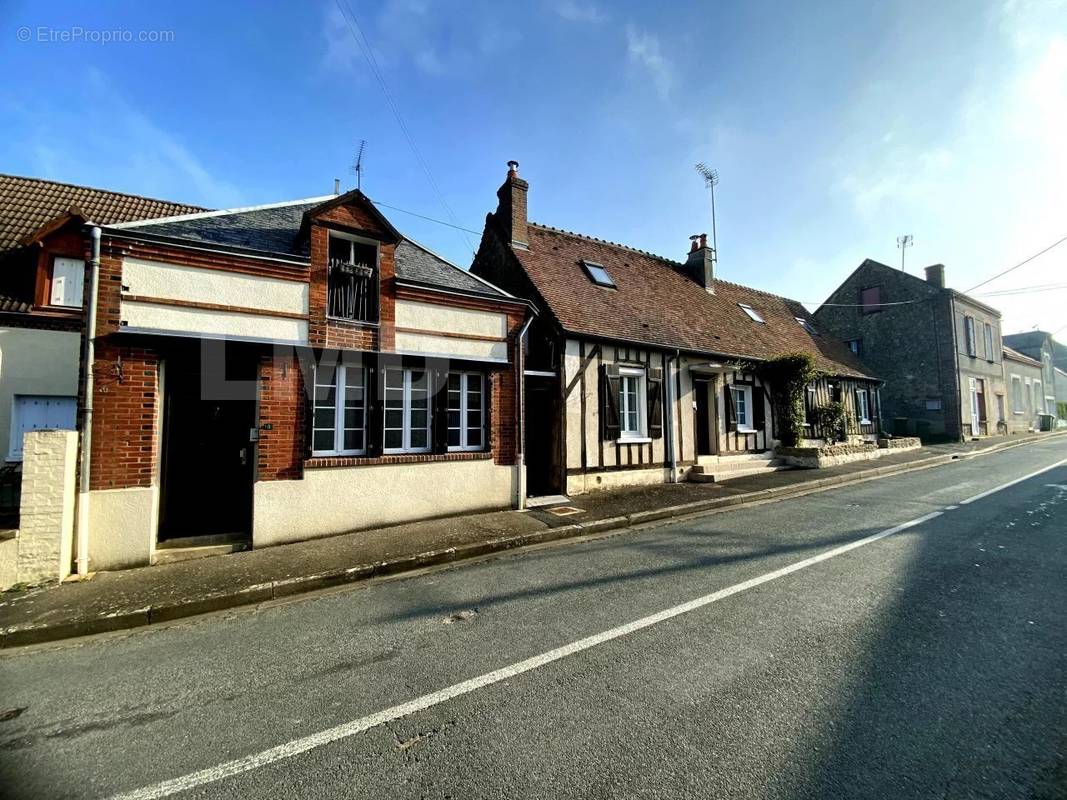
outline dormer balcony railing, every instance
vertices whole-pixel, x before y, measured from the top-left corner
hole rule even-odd
[[[341,319],[363,322],[378,322],[378,290],[375,268],[365,263],[355,263],[338,259],[331,259],[328,265],[328,316]]]

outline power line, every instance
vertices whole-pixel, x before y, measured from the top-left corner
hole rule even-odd
[[[1037,292],[1053,291],[1067,289],[1067,284],[1046,284],[1008,289],[990,292],[979,293],[975,296],[983,297],[1016,295]]]
[[[967,290],[966,294],[969,293],[1021,267],[1066,241],[1067,241],[1067,235],[1047,247],[1014,266],[1007,269]]]
[[[482,232],[454,224],[405,209],[382,202],[371,200],[374,205],[379,206],[403,213],[428,221],[465,232],[481,236]]]
[[[459,230],[467,246],[473,252],[473,244],[465,233],[466,229],[459,225],[456,216],[447,202],[428,165],[403,119],[386,81],[374,56],[373,51],[360,23],[347,0],[335,0],[350,33],[355,41],[384,94],[386,100],[395,119],[425,175],[437,199],[452,222],[452,226]]]

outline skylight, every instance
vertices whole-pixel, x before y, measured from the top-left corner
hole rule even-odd
[[[796,321],[809,333],[815,336],[819,336],[818,332],[810,322],[808,319],[800,317],[795,317]]]
[[[592,281],[597,285],[609,288],[617,288],[615,283],[605,268],[601,264],[582,259],[581,263]]]
[[[739,306],[752,320],[765,325],[765,321],[753,307],[747,304],[739,303]]]

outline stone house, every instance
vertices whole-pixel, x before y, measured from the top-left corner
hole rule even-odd
[[[833,337],[823,335],[801,303],[726,281],[715,275],[714,254],[704,237],[694,237],[683,260],[676,261],[618,244],[527,221],[528,182],[519,177],[516,162],[510,162],[508,175],[497,193],[498,207],[488,217],[472,272],[517,296],[529,299],[539,312],[528,333],[524,374],[526,486],[529,495],[575,494],[618,485],[672,482],[737,462],[755,470],[774,469],[778,463],[771,452],[777,441],[770,395],[759,370],[760,363],[779,355],[798,352],[810,354],[824,374],[807,393],[811,410],[837,399],[843,402],[854,436],[872,439],[877,435],[878,381],[858,357]],[[807,434],[815,439],[824,433],[811,424]]]
[[[999,311],[945,285],[944,265],[927,266],[925,280],[867,258],[832,294],[813,315],[819,329],[844,343],[885,381],[881,395],[882,425],[894,434],[953,439],[990,435],[1005,431],[1007,419]]]
[[[1057,356],[1067,367],[1067,354],[1062,345],[1055,341],[1052,335],[1044,331],[1029,331],[1024,333],[1008,334],[1003,337],[1004,344],[1015,351],[1039,362],[1042,368],[1041,386],[1043,413],[1057,415],[1057,400],[1061,402],[1067,401],[1067,397],[1061,396],[1057,398],[1055,372],[1057,365]]]
[[[1039,429],[1038,414],[1046,413],[1045,388],[1045,377],[1042,362],[1005,345],[1003,349],[1005,378],[1007,389],[1007,432],[1012,434],[1029,432]]]

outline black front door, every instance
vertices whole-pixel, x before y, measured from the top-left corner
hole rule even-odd
[[[223,534],[251,535],[251,529],[254,450],[250,438],[255,422],[255,357],[247,351],[235,350],[230,346],[224,356],[202,365],[198,347],[166,357],[159,540]]]
[[[527,493],[531,497],[562,492],[558,437],[558,386],[555,378],[528,376],[525,380],[525,454]]]
[[[714,455],[711,432],[711,397],[710,382],[706,380],[695,380],[694,387],[696,402],[696,427],[697,455]]]

